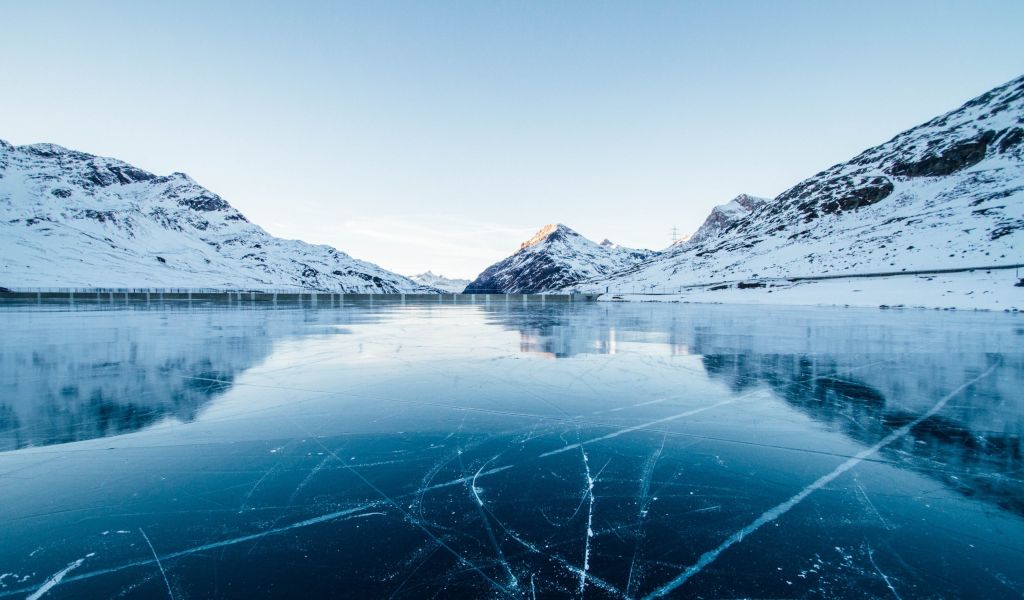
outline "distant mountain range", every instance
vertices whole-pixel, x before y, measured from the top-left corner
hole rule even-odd
[[[622,247],[605,240],[599,244],[587,239],[563,224],[550,224],[538,231],[532,238],[521,244],[518,250],[507,258],[490,266],[465,288],[465,293],[535,293],[570,287],[577,282],[609,275],[634,265],[654,255],[654,251]]]
[[[99,157],[50,144],[15,146],[0,140],[0,287],[200,287],[234,289],[298,289],[358,293],[437,292],[435,288],[356,259],[332,247],[276,238],[251,222],[219,196],[206,189],[181,172],[160,177],[114,159]]]
[[[466,293],[538,293],[566,289],[582,282],[597,281],[638,265],[661,254],[655,251],[618,246],[607,239],[597,244],[562,224],[550,224],[541,229],[529,240],[523,242],[514,254],[491,266],[466,287]],[[716,206],[699,229],[693,234],[677,241],[673,246],[680,246],[715,237],[755,209],[765,204],[769,200],[743,194],[726,204]],[[416,280],[427,285],[427,280]]]
[[[456,293],[461,293],[471,281],[469,280],[448,278],[442,275],[435,275],[430,271],[409,277],[414,281],[425,286],[436,288],[445,292]]]

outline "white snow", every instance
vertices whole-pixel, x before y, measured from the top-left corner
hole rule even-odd
[[[436,291],[372,264],[354,259],[332,247],[276,238],[249,221],[225,201],[180,172],[161,178],[114,159],[98,157],[46,143],[15,147],[0,140],[0,286],[11,288],[54,287],[103,287],[162,288],[195,287],[229,289],[304,289],[352,293],[423,292]]]
[[[1019,280],[1013,269],[944,274],[866,278],[848,278],[817,281],[789,282],[766,282],[766,287],[742,289],[732,285],[726,289],[712,290],[713,285],[686,289],[682,292],[653,295],[639,293],[605,294],[598,299],[610,301],[649,301],[706,303],[796,305],[916,308],[1024,311],[1024,287],[1014,287]]]
[[[436,288],[443,291],[453,293],[461,293],[471,281],[465,279],[449,278],[442,275],[436,275],[429,270],[424,273],[417,274],[409,277],[414,281],[422,285],[429,287]]]
[[[991,91],[961,107],[814,176],[743,215],[733,203],[716,208],[708,219],[709,229],[632,268],[573,286],[586,291],[625,295],[681,290],[688,286],[795,276],[827,276],[949,269],[978,269],[973,274],[824,282],[767,290],[687,291],[676,296],[650,296],[649,300],[669,300],[819,304],[951,306],[986,308],[1021,307],[1021,290],[1006,272],[985,274],[983,268],[1024,264],[1024,85],[1024,76]]]

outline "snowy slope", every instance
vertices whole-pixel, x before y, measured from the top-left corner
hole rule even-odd
[[[0,139],[0,287],[139,287],[290,288],[356,293],[383,293],[436,291],[330,247],[272,237],[216,195],[181,173],[159,177],[114,159],[98,157],[47,143],[14,147]]]
[[[532,238],[521,245],[518,251],[509,257],[489,267],[465,288],[465,293],[537,293],[570,286],[579,281],[612,274],[635,264],[654,255],[653,251],[622,247],[605,240],[599,244],[587,239],[563,224],[550,224],[541,229]]]
[[[817,174],[702,239],[676,245],[645,262],[609,278],[601,278],[579,287],[592,290],[672,290],[688,285],[759,278],[912,271],[1015,264],[1024,262],[1024,81],[1023,76],[986,93],[955,110],[905,132],[847,161]]]
[[[452,293],[461,293],[470,282],[469,280],[448,278],[442,275],[436,275],[428,270],[427,272],[411,276],[412,280],[422,285],[435,288]]]

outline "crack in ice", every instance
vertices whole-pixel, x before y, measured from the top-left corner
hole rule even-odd
[[[471,492],[477,504],[477,509],[486,531],[488,537],[499,561],[506,571],[509,577],[509,585],[514,588],[519,588],[519,582],[501,548],[495,536],[485,511],[484,503],[479,494],[479,489],[476,484],[478,477],[485,467],[500,456],[499,454],[484,462],[474,475],[469,486]]]
[[[902,599],[893,586],[889,578],[879,567],[875,561],[873,555],[873,549],[868,545],[867,550],[869,560],[876,571],[884,581],[896,600],[902,600]]]
[[[697,562],[676,577],[648,595],[647,599],[665,596],[681,586],[715,560],[725,551],[765,525],[779,518],[814,492],[831,482],[886,446],[903,437],[915,427],[938,412],[952,399],[971,386],[993,373],[1000,363],[994,363],[985,371],[973,379],[963,384],[942,398],[930,409],[913,420],[892,432],[874,445],[858,453],[838,466],[832,471],[822,476],[788,499],[765,512],[752,522],[731,535],[717,547],[704,553]]]
[[[586,493],[589,498],[589,504],[587,522],[583,562],[583,566],[580,575],[580,579],[579,592],[582,597],[586,586],[586,579],[590,564],[591,540],[594,535],[592,526],[593,522],[594,498],[593,490],[594,488],[594,479],[591,475],[589,464],[589,458],[584,449],[580,446],[585,472],[587,487]]]
[[[174,595],[164,568],[160,559],[153,545],[148,536],[140,526],[139,531],[145,540],[151,551],[165,583],[169,597],[174,600]]]
[[[258,539],[268,535],[275,534],[339,519],[367,509],[380,506],[381,502],[373,502],[355,507],[322,515],[287,525],[256,533],[208,543],[183,550],[166,554],[158,558],[163,561],[184,557],[192,554],[225,547]],[[44,586],[46,590],[42,588],[29,598],[37,598],[62,580],[67,583],[85,580],[100,576],[118,572],[130,568],[158,564],[156,559],[143,559],[129,562],[121,565],[97,570],[66,578],[63,577],[71,570],[78,567],[85,559],[80,559],[53,577]],[[26,589],[0,591],[0,597],[10,596],[27,591]]]
[[[486,574],[476,565],[443,541],[420,521],[416,519],[397,502],[357,470],[348,466],[345,462],[316,438],[312,438],[327,452],[335,456],[343,466],[356,476],[390,505],[403,515],[408,522],[419,529],[441,547],[463,564],[475,572],[499,591],[508,596],[516,596],[505,587]],[[313,436],[293,420],[289,419],[296,427],[303,430],[308,435]]]
[[[637,535],[638,539],[631,562],[626,588],[626,596],[631,597],[636,586],[639,585],[639,581],[634,579],[636,564],[641,552],[641,544],[646,540],[644,526],[649,507],[649,497],[651,482],[656,465],[663,451],[668,435],[664,435],[660,447],[654,451],[646,463],[641,478],[639,503],[639,519]]]
[[[605,435],[576,443],[567,445],[561,448],[541,454],[540,457],[546,457],[566,452],[592,443],[614,438],[632,432],[645,429],[651,426],[693,415],[725,405],[734,403],[737,399],[729,399],[724,401],[713,404],[641,424],[617,430]]]

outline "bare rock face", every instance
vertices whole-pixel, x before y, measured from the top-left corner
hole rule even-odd
[[[945,148],[910,162],[895,161],[889,169],[889,173],[896,176],[915,177],[932,177],[949,175],[976,164],[985,158],[989,144],[1000,134],[991,130],[986,130],[973,138],[957,142]]]
[[[438,291],[329,247],[273,237],[235,210],[228,202],[180,172],[161,177],[114,159],[99,157],[50,144],[15,146],[0,140],[0,283],[8,287],[203,287],[231,289],[301,289],[356,293],[434,292]]]

